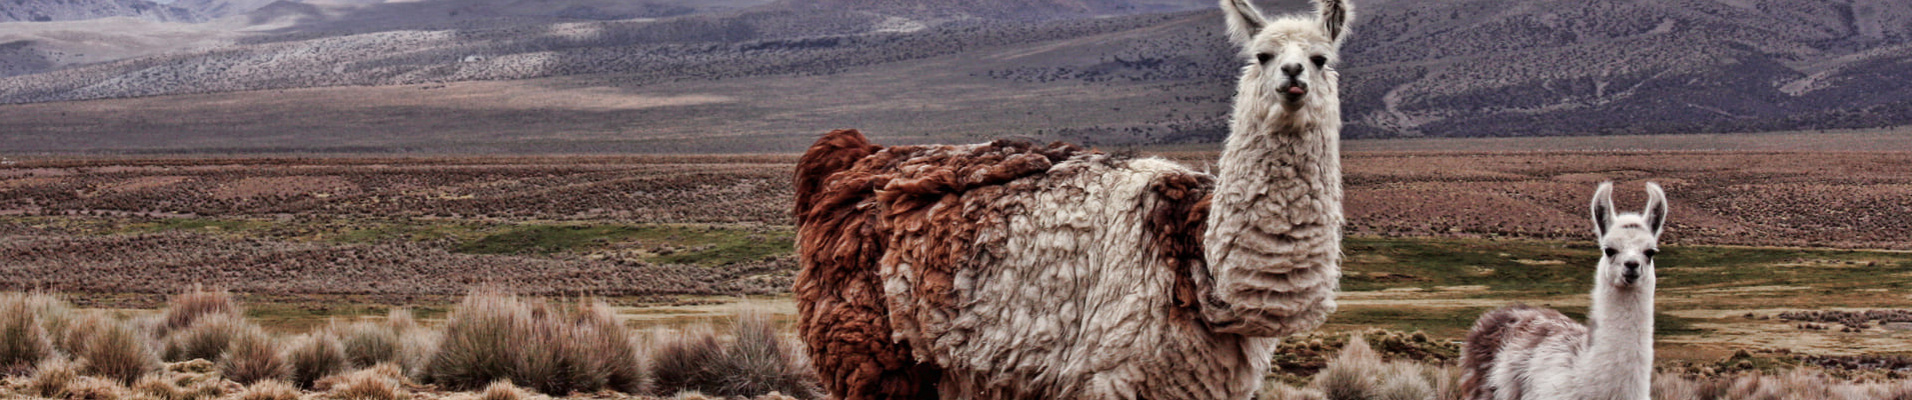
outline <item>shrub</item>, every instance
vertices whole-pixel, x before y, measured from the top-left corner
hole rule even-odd
[[[131,386],[132,392],[162,400],[189,400],[194,398],[184,395],[185,391],[162,377],[150,375],[142,378]]]
[[[498,380],[508,380],[527,388],[554,395],[610,389],[631,392],[641,390],[643,384],[641,364],[627,328],[615,320],[606,306],[592,304],[569,308],[537,301],[528,301],[492,291],[481,291],[470,294],[447,320],[444,336],[426,369],[431,381],[455,390],[475,390]]]
[[[395,366],[384,364],[376,367],[326,379],[316,386],[327,389],[329,398],[341,400],[407,400],[413,397],[401,385],[402,373]]]
[[[724,348],[709,327],[699,326],[678,331],[659,333],[652,361],[652,373],[657,393],[665,395],[697,390],[701,388],[719,386],[721,380],[709,366],[719,363],[724,356]]]
[[[1373,400],[1425,400],[1434,398],[1435,391],[1423,376],[1420,365],[1402,362],[1388,364],[1385,374],[1381,376],[1374,392]]]
[[[402,370],[412,377],[422,377],[427,365],[436,353],[443,336],[440,331],[421,329],[402,330],[400,334],[401,352],[399,363]]]
[[[522,400],[529,396],[524,391],[508,381],[497,381],[486,387],[478,400]]]
[[[123,385],[131,385],[144,375],[157,371],[162,367],[159,358],[149,346],[143,334],[128,324],[95,316],[96,320],[86,323],[95,327],[77,355],[85,360],[86,372],[93,375],[112,379]]]
[[[1431,399],[1437,395],[1434,385],[1430,385],[1420,364],[1408,362],[1384,362],[1362,337],[1356,335],[1326,367],[1314,378],[1314,386],[1329,400],[1374,400]]]
[[[796,349],[789,345],[778,335],[774,321],[768,313],[758,312],[748,312],[739,317],[735,327],[735,342],[726,352],[722,362],[715,364],[719,376],[726,377],[720,387],[707,393],[723,396],[756,396],[771,392],[778,392],[804,398],[815,397],[809,380],[813,375],[801,364],[796,362],[792,354]]]
[[[290,384],[277,380],[263,380],[248,387],[238,396],[237,400],[300,400],[300,391]]]
[[[767,313],[749,312],[739,317],[733,326],[734,339],[728,342],[719,341],[708,329],[682,333],[667,340],[653,359],[653,374],[660,393],[676,393],[690,391],[725,397],[741,396],[748,397],[776,392],[800,398],[815,398],[818,394],[807,365],[777,333],[774,322]]]
[[[1261,392],[1256,397],[1257,400],[1325,400],[1325,397],[1318,391],[1311,389],[1292,387],[1280,382],[1268,382]]]
[[[229,348],[221,357],[218,363],[220,371],[227,379],[244,384],[249,384],[268,379],[284,379],[290,370],[281,355],[279,348],[272,338],[255,326],[250,326],[232,340]]]
[[[1422,369],[1422,375],[1431,386],[1434,392],[1433,400],[1462,400],[1464,395],[1460,387],[1461,369],[1453,365],[1424,365]]]
[[[89,376],[81,376],[67,386],[63,397],[70,400],[117,400],[130,396],[129,391],[123,386],[112,380]]]
[[[640,353],[632,331],[617,319],[613,308],[601,301],[589,301],[580,304],[578,319],[585,329],[595,331],[596,343],[592,343],[597,350],[586,349],[586,354],[596,358],[591,362],[603,372],[606,388],[627,393],[637,393],[648,392],[649,379],[646,375],[645,358]]]
[[[62,338],[66,336],[71,326],[75,321],[76,313],[70,304],[55,295],[41,292],[23,293],[15,293],[0,295],[0,303],[19,302],[24,309],[36,316],[39,323],[48,336],[48,340],[58,347]]]
[[[395,308],[387,313],[386,323],[393,331],[404,332],[422,328],[417,322],[411,310],[406,308]]]
[[[364,368],[383,363],[400,361],[402,348],[399,333],[389,326],[367,322],[358,322],[333,329],[338,337],[337,342],[343,346],[344,356],[351,366],[357,368]]]
[[[0,371],[8,375],[23,375],[33,370],[33,366],[45,360],[54,353],[54,347],[41,323],[39,314],[27,300],[25,295],[11,293],[0,297]]]
[[[174,332],[167,338],[162,355],[163,359],[170,362],[186,361],[196,359],[217,360],[237,338],[250,332],[258,331],[257,326],[235,314],[212,314],[200,318],[192,325]]]
[[[50,357],[38,365],[27,387],[27,392],[43,397],[52,398],[63,398],[68,396],[68,387],[74,384],[81,376],[78,366],[72,362],[60,357]]]
[[[1375,376],[1384,366],[1380,358],[1368,345],[1364,339],[1356,334],[1332,361],[1314,379],[1314,385],[1328,400],[1367,400],[1375,398]]]
[[[117,322],[113,319],[94,313],[88,313],[83,316],[73,318],[61,331],[47,330],[50,340],[56,349],[70,355],[78,355],[86,352],[86,347],[94,337],[109,329]]]
[[[448,316],[439,348],[427,366],[427,375],[430,381],[455,390],[470,390],[500,379],[511,379],[518,352],[535,345],[527,342],[530,338],[527,332],[531,319],[531,308],[514,297],[495,292],[481,291],[466,296],[455,311]]]
[[[162,336],[170,334],[175,331],[191,327],[204,318],[211,315],[220,315],[237,316],[242,314],[242,310],[234,300],[230,292],[223,290],[208,290],[196,285],[193,288],[172,298],[161,322],[158,326],[155,333]]]
[[[292,343],[285,358],[289,366],[289,374],[290,382],[300,388],[310,388],[318,379],[343,372],[348,368],[347,355],[337,339],[324,331],[304,336]]]

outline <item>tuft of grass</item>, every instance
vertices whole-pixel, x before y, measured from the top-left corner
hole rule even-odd
[[[447,320],[443,337],[424,374],[433,382],[456,390],[476,390],[499,380],[509,380],[519,385],[553,395],[609,389],[635,393],[643,388],[642,366],[628,330],[610,314],[606,305],[591,303],[573,308],[536,301],[530,301],[491,290],[480,290],[469,295]]]
[[[263,380],[247,387],[244,391],[238,395],[237,400],[300,400],[300,391],[291,384],[277,380]]]
[[[523,400],[530,396],[509,381],[501,380],[488,385],[484,390],[478,399],[481,400]]]
[[[1432,399],[1436,394],[1435,390],[1427,381],[1419,364],[1400,362],[1387,364],[1386,373],[1379,378],[1372,399],[1377,400],[1423,400]]]
[[[1386,362],[1369,346],[1367,341],[1357,334],[1344,346],[1339,355],[1332,361],[1315,378],[1313,385],[1328,400],[1422,400],[1435,398],[1437,392],[1434,386],[1429,383],[1422,366],[1417,363],[1401,361]]]
[[[93,315],[85,325],[95,327],[88,329],[91,333],[75,354],[85,361],[85,373],[115,380],[121,385],[131,385],[141,377],[160,370],[162,364],[158,356],[149,345],[144,333],[127,323]]]
[[[677,337],[667,339],[653,358],[654,373],[660,393],[674,393],[692,391],[725,397],[751,397],[776,392],[799,398],[817,398],[819,394],[807,365],[796,352],[797,348],[778,335],[774,322],[766,312],[746,312],[738,318],[733,326],[733,339],[727,342],[721,341],[711,332],[703,329],[679,333]]]
[[[16,293],[0,295],[0,373],[7,375],[23,375],[33,370],[35,365],[40,363],[54,353],[54,345],[41,322],[40,314],[27,295]]]
[[[443,339],[443,333],[435,330],[419,329],[411,329],[402,331],[400,336],[402,353],[398,364],[408,375],[417,379],[424,376],[428,365],[436,354]]]
[[[109,379],[89,376],[81,376],[69,384],[64,391],[64,398],[78,400],[118,400],[129,396],[129,392],[126,387]]]
[[[214,315],[241,316],[243,312],[229,292],[222,289],[210,290],[195,285],[193,288],[170,299],[161,324],[157,328],[156,334],[164,336],[176,331],[193,326],[202,319]]]
[[[68,390],[81,376],[80,366],[62,357],[51,357],[38,364],[27,386],[28,393],[47,398],[65,398],[69,394]]]
[[[1356,336],[1345,345],[1337,357],[1326,366],[1314,379],[1314,385],[1328,400],[1367,400],[1376,398],[1375,391],[1375,379],[1385,366],[1378,355],[1370,347],[1364,339]]]
[[[309,388],[319,379],[343,372],[349,367],[346,353],[337,339],[331,334],[324,332],[318,332],[298,338],[290,347],[285,357],[288,365],[289,383],[300,388]]]
[[[358,322],[338,327],[333,330],[338,338],[337,342],[343,346],[343,353],[353,368],[365,368],[382,363],[397,362],[401,359],[402,347],[399,332],[390,326],[369,322]]]
[[[195,318],[193,324],[174,331],[166,338],[162,352],[162,359],[169,362],[176,362],[198,359],[211,361],[218,360],[221,354],[225,353],[236,339],[250,332],[258,331],[258,327],[239,315],[221,313],[207,315]]]
[[[243,384],[249,384],[268,379],[277,380],[285,378],[289,372],[289,367],[282,356],[277,343],[267,334],[254,325],[250,325],[231,340],[230,347],[220,356],[218,364],[220,372],[228,379]]]
[[[659,333],[652,360],[653,378],[659,394],[669,394],[690,391],[697,391],[701,388],[718,386],[721,379],[708,367],[719,363],[724,357],[724,346],[708,326],[697,326],[676,331]]]
[[[327,391],[326,398],[342,400],[408,400],[412,398],[412,394],[403,388],[403,373],[395,366],[388,364],[382,364],[375,367],[325,379],[318,383],[317,387]]]
[[[469,294],[447,318],[444,328],[444,337],[427,368],[428,381],[453,389],[469,390],[500,379],[512,379],[518,350],[534,345],[526,341],[529,335],[523,332],[531,319],[531,308],[515,297],[492,291],[480,291]]]
[[[1297,388],[1278,381],[1271,381],[1266,383],[1261,392],[1256,395],[1256,400],[1325,400],[1325,396],[1320,392],[1316,390],[1307,388]]]

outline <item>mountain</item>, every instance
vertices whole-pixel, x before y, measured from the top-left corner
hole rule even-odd
[[[1350,137],[1501,136],[1755,131],[1889,126],[1912,123],[1912,80],[1897,78],[1912,75],[1912,2],[1881,0],[1823,1],[1761,0],[1679,0],[1654,2],[1465,0],[1363,2],[1355,34],[1343,49],[1344,109]],[[1006,69],[995,74],[1012,79],[1141,80],[1184,77],[1223,87],[1232,81],[1232,50],[1203,39],[1214,33],[1205,27],[1156,36],[1103,42],[1077,51],[1102,55],[1066,65]]]
[[[922,18],[951,18],[974,17],[995,19],[1036,20],[1073,17],[1160,12],[1171,12],[1213,7],[1214,2],[1201,0],[955,0],[933,1],[911,0],[785,0],[782,5],[795,8],[845,9],[892,14]]]
[[[0,22],[40,22],[80,20],[113,17],[131,17],[153,21],[180,22],[197,22],[205,19],[188,9],[142,0],[0,0]]]
[[[652,133],[679,138],[688,131],[794,138],[813,130],[850,126],[881,127],[901,142],[1018,136],[1124,145],[1215,142],[1225,135],[1225,118],[1241,59],[1221,35],[1221,15],[1211,8],[1174,12],[1131,11],[1189,6],[1172,0],[807,0],[632,3],[606,0],[424,0],[363,5],[284,2],[249,13],[250,24],[215,43],[106,61],[62,64],[39,48],[50,36],[9,44],[6,24],[0,24],[0,77],[0,108],[0,130],[112,133],[83,118],[119,118],[90,108],[69,120],[9,117],[59,108],[29,104],[193,95],[215,105],[275,96],[249,94],[305,88],[376,92],[395,87],[435,88],[457,82],[511,82],[510,87],[567,98],[606,95],[587,88],[613,88],[621,94],[663,92],[704,100],[698,113],[662,113],[651,109],[577,110],[563,118],[429,106],[434,101],[463,101],[471,96],[427,91],[415,102],[367,111],[332,102],[288,107],[320,113],[341,112],[420,130],[446,129],[419,114],[498,131],[498,143],[556,143],[572,140],[645,140]],[[1912,126],[1912,40],[1912,3],[1894,0],[1673,0],[1650,2],[1595,0],[1359,0],[1358,16],[1342,57],[1344,136],[1358,138],[1577,135],[1804,130]],[[206,108],[224,116],[141,120],[136,128],[159,133],[237,135],[230,122],[283,117],[279,109],[250,112]],[[841,92],[851,87],[864,94],[830,107],[778,98]],[[434,146],[444,140],[404,140],[396,130],[380,140],[338,139],[365,146]],[[690,13],[602,21],[641,10],[636,4],[691,7]],[[896,99],[951,89],[904,113]],[[1308,10],[1305,0],[1263,3],[1273,12]],[[142,102],[159,114],[180,114],[169,102]],[[680,148],[731,152],[722,145],[684,144]],[[299,129],[331,132],[320,118]]]
[[[198,14],[212,18],[216,18],[247,13],[253,11],[282,0],[176,0],[170,5],[193,11]]]

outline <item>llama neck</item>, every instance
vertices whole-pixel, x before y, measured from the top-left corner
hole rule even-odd
[[[1622,290],[1605,283],[1597,283],[1588,317],[1591,334],[1587,349],[1581,353],[1575,376],[1582,380],[1582,400],[1646,400],[1649,394],[1653,359],[1654,283],[1649,279],[1634,287]]]
[[[1208,264],[1204,291],[1203,316],[1216,331],[1251,336],[1283,336],[1316,328],[1334,309],[1333,293],[1338,286],[1342,209],[1342,189],[1338,139],[1341,123],[1333,85],[1324,85],[1300,107],[1288,107],[1261,99],[1259,84],[1242,84],[1235,108],[1231,133],[1217,166],[1217,182],[1212,198],[1204,247]]]

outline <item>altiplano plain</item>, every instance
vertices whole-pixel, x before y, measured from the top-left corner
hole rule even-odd
[[[89,307],[149,309],[181,285],[210,284],[244,293],[259,317],[288,332],[308,329],[326,318],[377,313],[390,306],[417,305],[429,317],[472,287],[503,284],[533,296],[606,296],[637,324],[675,324],[718,317],[740,300],[789,311],[785,295],[795,267],[787,210],[792,154],[687,156],[107,158],[58,157],[12,159],[0,172],[0,250],[3,290],[45,289],[78,294],[72,300]],[[1776,315],[1792,309],[1904,309],[1912,266],[1912,152],[1694,151],[1564,151],[1540,152],[1356,151],[1346,155],[1350,238],[1341,309],[1330,321],[1329,332],[1380,328],[1424,331],[1437,338],[1457,339],[1480,311],[1519,300],[1584,313],[1588,270],[1598,257],[1581,205],[1587,189],[1607,178],[1631,186],[1650,179],[1667,186],[1674,206],[1661,273],[1660,345],[1669,359],[1708,360],[1749,348],[1826,355],[1912,353],[1912,332],[1880,322],[1858,332],[1805,329]],[[1210,152],[1160,153],[1200,168]],[[1637,207],[1641,199],[1621,197],[1621,208]]]

